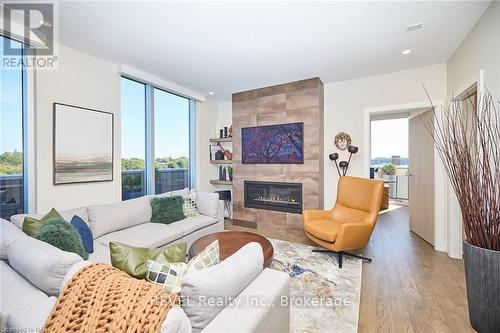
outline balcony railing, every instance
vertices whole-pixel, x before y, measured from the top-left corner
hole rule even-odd
[[[23,213],[24,209],[23,175],[0,175],[0,217],[4,219],[9,219],[13,215]],[[158,194],[170,191],[177,190],[189,187],[189,172],[188,168],[178,169],[161,169],[155,171],[155,193]],[[126,170],[122,172],[122,200],[127,200],[145,195],[144,176],[144,170]]]
[[[11,215],[19,214],[23,212],[24,201],[23,184],[23,176],[18,174],[13,175],[0,175],[0,217],[4,219],[10,219]]]
[[[189,187],[189,169],[185,168],[170,168],[168,169],[163,169],[155,170],[155,194],[158,194],[181,189]],[[144,176],[144,169],[138,170],[126,170],[122,171],[122,200],[126,200],[139,197],[145,195]]]
[[[379,178],[383,179],[385,183],[389,186],[389,198],[394,199],[405,200],[409,200],[409,183],[408,166],[396,166],[396,170],[397,170],[395,175],[382,175],[375,173],[375,178]]]

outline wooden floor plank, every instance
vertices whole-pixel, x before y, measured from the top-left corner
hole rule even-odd
[[[451,259],[444,253],[435,251],[431,245],[408,230],[408,207],[402,207],[382,213],[370,241],[362,253],[374,260],[370,263],[363,263],[362,284],[358,332],[406,332],[410,333],[425,332],[474,332],[469,323],[466,296],[464,270],[462,260]],[[315,245],[304,237],[292,236],[267,228],[259,228],[259,224],[250,228],[234,225],[227,219],[225,229],[236,230],[244,230],[257,233],[267,237]]]

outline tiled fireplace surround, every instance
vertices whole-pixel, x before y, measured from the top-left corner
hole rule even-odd
[[[323,147],[323,84],[319,78],[313,78],[305,80],[248,91],[233,94],[232,98],[233,120],[233,150],[234,174],[233,217],[236,222],[241,221],[256,223],[261,230],[277,231],[284,236],[288,235],[294,238],[304,237],[301,214],[289,213],[244,207],[244,181],[292,182],[302,184],[302,191],[303,209],[321,209],[323,204],[323,160],[324,156]],[[304,164],[241,164],[241,128],[254,126],[293,123],[294,122],[304,122]]]

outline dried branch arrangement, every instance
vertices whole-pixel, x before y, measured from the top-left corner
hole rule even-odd
[[[435,146],[438,151],[458,200],[460,206],[467,243],[486,249],[500,251],[500,121],[499,110],[490,92],[485,89],[480,96],[469,96],[453,99],[450,103],[448,109],[444,108],[438,113],[434,107],[434,119],[426,125],[434,140]]]

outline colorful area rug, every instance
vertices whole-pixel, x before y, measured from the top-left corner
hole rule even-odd
[[[291,278],[290,292],[291,296],[291,305],[290,332],[339,332],[346,333],[357,332],[361,282],[361,260],[347,257],[343,257],[343,268],[339,269],[336,255],[321,253],[311,253],[315,247],[278,240],[270,239],[274,249],[274,258],[270,268],[288,273]]]

